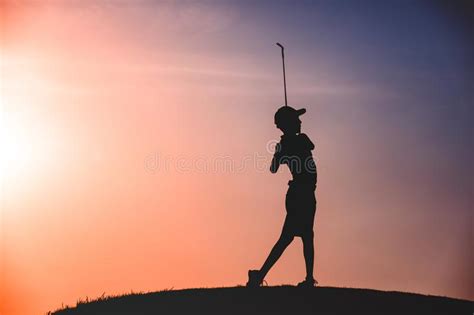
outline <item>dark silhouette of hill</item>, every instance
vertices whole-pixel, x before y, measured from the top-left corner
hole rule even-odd
[[[125,314],[129,315],[144,314],[232,314],[240,315],[281,314],[379,314],[473,314],[473,302],[451,298],[398,292],[390,292],[362,289],[324,287],[310,288],[299,288],[291,286],[280,286],[278,287],[265,287],[253,289],[242,287],[203,289],[191,289],[150,293],[124,295],[116,297],[102,297],[95,301],[79,302],[76,307],[59,310],[52,313],[58,315],[89,314]]]

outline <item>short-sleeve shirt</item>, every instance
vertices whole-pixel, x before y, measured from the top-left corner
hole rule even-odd
[[[287,164],[293,177],[293,182],[296,184],[305,184],[316,185],[317,179],[317,172],[315,163],[312,155],[312,151],[315,147],[312,142],[306,134],[301,133],[296,135],[283,135],[275,153],[275,158],[277,158],[280,164]]]

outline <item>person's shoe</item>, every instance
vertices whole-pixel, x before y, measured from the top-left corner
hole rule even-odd
[[[247,287],[252,288],[256,288],[261,286],[263,282],[263,280],[260,274],[260,271],[258,270],[249,270],[248,273],[248,277],[249,279],[246,285]]]
[[[297,287],[304,288],[312,288],[314,287],[319,283],[313,278],[309,279],[306,279],[303,281],[299,283],[298,283]]]

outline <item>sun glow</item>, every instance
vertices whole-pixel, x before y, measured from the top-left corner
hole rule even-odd
[[[42,106],[42,99],[41,94],[47,81],[41,79],[37,72],[33,71],[35,67],[28,67],[11,62],[11,59],[3,58],[5,62],[2,66],[2,75],[0,101],[1,110],[0,115],[0,179],[3,184],[10,187],[20,180],[27,182],[33,181],[39,170],[52,161],[55,155],[55,137],[51,135],[51,127],[39,119]]]
[[[2,175],[18,175],[27,172],[29,168],[31,168],[35,158],[34,152],[36,151],[38,144],[32,141],[32,136],[27,129],[18,122],[4,114],[1,121],[1,157]]]

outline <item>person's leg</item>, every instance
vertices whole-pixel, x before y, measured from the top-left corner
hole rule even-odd
[[[285,235],[282,234],[272,249],[269,255],[260,270],[260,275],[262,279],[265,278],[265,277],[268,272],[276,262],[279,259],[286,248],[292,241],[294,237]]]
[[[306,280],[310,280],[314,279],[313,275],[314,263],[314,233],[312,232],[302,237],[303,245],[303,250],[306,268]]]

